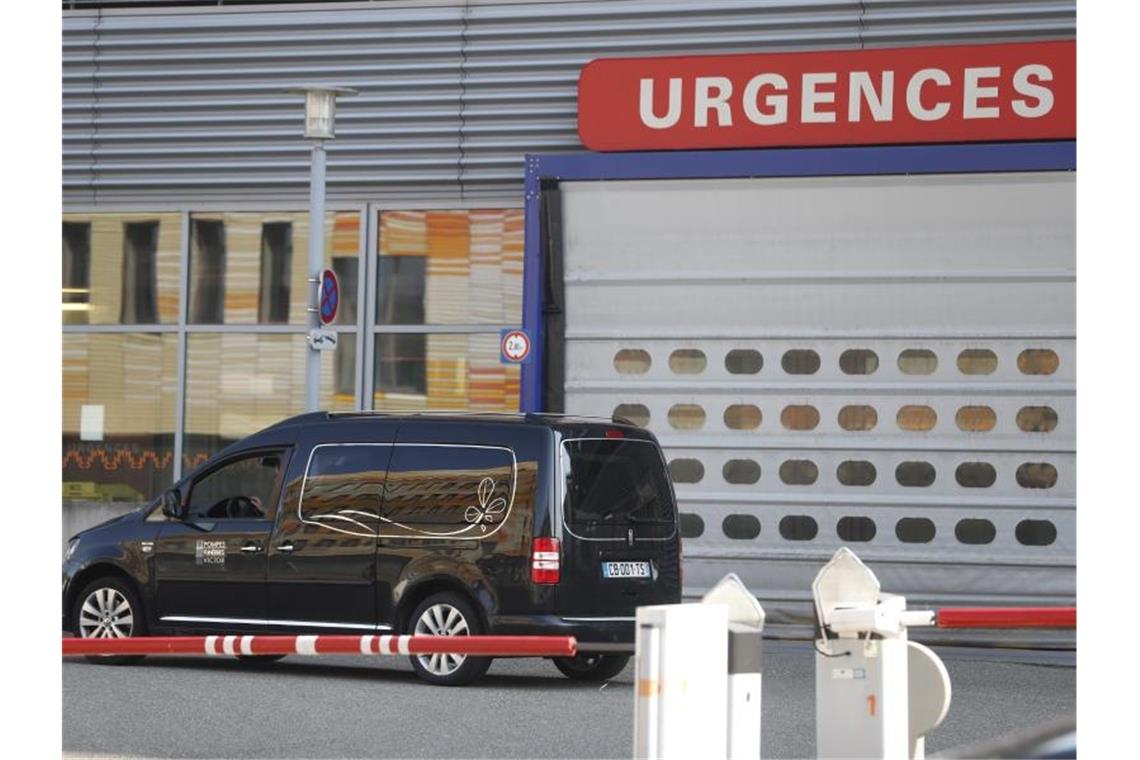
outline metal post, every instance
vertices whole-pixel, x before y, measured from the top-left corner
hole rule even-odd
[[[323,141],[317,139],[311,149],[311,169],[309,223],[309,260],[308,265],[310,289],[308,326],[310,331],[320,328],[319,303],[319,280],[324,261],[324,234],[326,155]],[[320,395],[320,352],[309,343],[306,352],[306,411],[318,411]]]

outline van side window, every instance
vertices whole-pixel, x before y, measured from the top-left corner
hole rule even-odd
[[[514,455],[509,449],[491,446],[398,444],[394,450],[385,487],[382,534],[475,537],[485,535],[503,523],[512,505],[517,474]]]
[[[370,537],[377,535],[387,465],[391,451],[389,445],[333,444],[314,446],[307,468],[299,508],[299,515],[302,522],[340,533]]]
[[[283,452],[260,452],[253,455],[230,461],[194,481],[189,495],[188,510],[190,518],[215,520],[222,519],[272,519],[276,511],[275,494],[282,470]]]

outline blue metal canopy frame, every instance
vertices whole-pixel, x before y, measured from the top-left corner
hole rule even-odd
[[[555,154],[526,155],[523,308],[523,326],[532,339],[534,362],[522,366],[520,410],[526,412],[541,411],[545,351],[542,319],[543,273],[540,202],[544,182],[625,180],[843,176],[903,174],[1062,171],[1076,169],[1076,140],[1047,142],[992,143],[711,151]]]

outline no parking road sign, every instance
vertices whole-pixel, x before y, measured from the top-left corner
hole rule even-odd
[[[506,364],[529,364],[532,353],[532,342],[528,333],[522,329],[503,329],[501,333],[500,348],[501,346],[500,362]]]
[[[325,269],[321,272],[319,286],[319,315],[321,323],[325,325],[332,323],[336,317],[339,305],[339,283],[334,271],[330,269]]]

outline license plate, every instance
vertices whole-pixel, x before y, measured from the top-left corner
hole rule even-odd
[[[603,562],[602,566],[603,578],[646,578],[650,577],[650,567],[649,562],[641,561],[624,561],[620,562]]]

